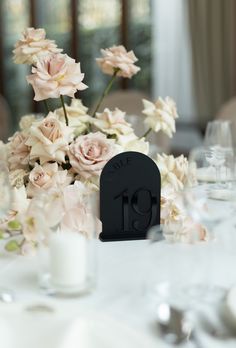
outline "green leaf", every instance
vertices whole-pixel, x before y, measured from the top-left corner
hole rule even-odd
[[[16,240],[12,240],[10,241],[5,245],[5,249],[9,252],[13,252],[19,250],[20,248],[20,246]]]
[[[21,225],[19,221],[15,220],[11,220],[13,221],[8,222],[8,228],[11,230],[19,230],[21,229]]]
[[[4,239],[4,235],[5,231],[4,230],[0,230],[0,239]]]

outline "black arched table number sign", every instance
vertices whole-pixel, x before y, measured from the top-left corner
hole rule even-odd
[[[112,158],[105,166],[102,172],[100,180],[100,216],[103,228],[99,238],[103,241],[115,241],[128,240],[145,239],[149,228],[160,223],[160,201],[161,181],[159,169],[153,160],[144,154],[137,152],[124,152]]]

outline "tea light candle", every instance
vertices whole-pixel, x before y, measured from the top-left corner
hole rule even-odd
[[[52,235],[49,242],[50,264],[50,270],[52,283],[56,286],[71,287],[85,284],[86,279],[87,269],[87,253],[86,240],[84,236],[80,234],[71,232],[59,232]]]

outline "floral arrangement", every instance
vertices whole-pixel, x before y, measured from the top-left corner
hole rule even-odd
[[[87,88],[79,63],[62,52],[52,40],[46,39],[45,29],[28,28],[23,33],[23,37],[16,43],[14,52],[14,63],[32,65],[31,75],[25,77],[35,92],[34,100],[44,102],[46,110],[45,116],[26,115],[21,118],[18,131],[10,138],[7,144],[1,143],[1,159],[5,161],[9,170],[10,183],[13,188],[13,200],[11,210],[1,224],[0,237],[5,240],[5,248],[9,251],[20,251],[23,255],[32,251],[37,243],[37,231],[50,228],[58,224],[64,229],[71,229],[87,235],[91,235],[91,214],[84,198],[89,190],[95,193],[99,191],[99,177],[104,166],[114,155],[124,151],[137,151],[149,154],[149,144],[145,139],[150,130],[156,132],[162,131],[171,138],[175,130],[175,121],[178,116],[175,103],[170,97],[160,98],[154,103],[143,99],[143,121],[147,127],[146,133],[140,138],[135,134],[131,124],[127,122],[125,110],[110,110],[106,107],[101,113],[98,110],[116,78],[130,78],[141,69],[136,65],[137,59],[133,51],[128,51],[121,45],[101,50],[102,57],[95,59],[103,73],[111,76],[107,86],[98,102],[94,111],[90,112],[80,99],[74,98],[76,92]],[[177,193],[192,176],[187,159],[182,155],[176,158],[172,156],[157,154],[155,160],[161,172],[162,182],[161,218],[164,225],[172,227],[173,232],[172,239],[187,241],[191,240],[191,222],[176,200]],[[54,111],[50,110],[50,98],[59,98],[61,106]],[[68,106],[64,101],[64,95],[72,98]],[[42,202],[42,192],[48,193],[47,200]],[[97,234],[101,229],[101,223],[97,220]]]

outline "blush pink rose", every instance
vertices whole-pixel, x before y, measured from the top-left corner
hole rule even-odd
[[[30,150],[29,146],[25,145],[28,138],[21,132],[16,132],[13,137],[10,138],[10,146],[9,144],[10,149],[9,160],[8,158],[9,166],[10,170],[18,169],[27,167],[27,166],[29,162],[29,156]]]
[[[72,134],[73,130],[69,127],[68,127],[63,123],[59,121],[57,117],[54,113],[50,112],[47,117],[43,119],[33,123],[30,129],[30,134],[29,138],[26,143],[27,145],[31,147],[30,154],[30,159],[35,160],[39,159],[41,164],[50,161],[56,161],[60,163],[64,162],[66,153],[68,150],[68,145],[72,138]]]
[[[54,40],[50,40],[46,39],[46,33],[44,29],[27,28],[22,34],[22,38],[17,42],[13,51],[14,56],[13,59],[16,64],[35,64],[38,60],[38,59],[50,54],[62,52],[62,49],[57,48]]]
[[[105,135],[99,132],[92,133],[83,136],[79,136],[70,146],[68,156],[69,154],[70,163],[74,171],[79,174],[84,178],[87,179],[93,176],[99,176],[102,170],[105,165],[113,156],[117,154],[117,148],[112,139],[107,139]]]
[[[103,56],[102,58],[97,58],[96,61],[99,66],[104,73],[109,75],[113,75],[116,70],[118,69],[117,75],[126,78],[130,78],[137,73],[141,69],[134,64],[138,60],[132,51],[127,52],[124,46],[120,45],[118,46],[114,46],[110,48],[100,50]]]
[[[67,170],[58,170],[58,163],[47,163],[41,166],[36,163],[35,166],[29,175],[29,183],[27,187],[27,193],[29,197],[33,197],[42,190],[47,191],[52,188],[59,187],[64,187],[70,184],[72,178],[68,174]]]
[[[31,84],[34,90],[35,94],[34,100],[38,101],[43,100],[50,98],[58,98],[62,95],[66,95],[72,97],[74,97],[75,92],[78,90],[83,90],[88,87],[82,82],[84,75],[81,71],[80,67],[80,63],[76,63],[74,59],[65,54],[53,54],[38,60],[35,67],[32,67],[32,74],[26,77],[29,84]]]

